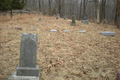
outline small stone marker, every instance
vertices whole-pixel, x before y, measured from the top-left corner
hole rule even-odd
[[[89,21],[87,20],[88,18],[87,14],[83,14],[82,19],[82,21],[80,22],[87,24],[89,24]]]
[[[2,30],[1,27],[0,30]]]
[[[109,31],[103,31],[99,33],[102,35],[109,36],[115,36],[115,32]]]
[[[72,19],[71,26],[76,26],[75,17],[75,15],[72,15]]]
[[[14,71],[10,77],[9,76],[8,80],[39,80],[39,66],[37,65],[36,64],[37,48],[38,39],[38,35],[37,34],[23,33],[22,34],[21,39],[20,54],[19,64],[17,68],[17,71]]]
[[[65,30],[62,32],[70,32],[70,30]]]
[[[36,26],[39,26],[38,22],[37,24],[36,22]]]
[[[79,31],[79,33],[85,33],[85,31]]]
[[[42,21],[40,16],[39,21]]]
[[[36,27],[34,27],[33,30],[36,31]]]
[[[64,19],[65,21],[67,19],[65,14]]]
[[[57,17],[60,18],[60,14],[57,14]]]
[[[68,18],[64,17],[64,21],[65,20]]]
[[[7,13],[5,12],[4,11],[3,16],[7,16]]]
[[[56,20],[60,18],[60,14],[57,14]]]
[[[57,30],[49,30],[52,32],[57,32]]]
[[[23,30],[22,29],[21,27],[15,27],[15,29],[19,30]]]
[[[120,80],[120,71],[117,72],[116,80]]]
[[[56,21],[58,18],[59,17],[56,17]]]

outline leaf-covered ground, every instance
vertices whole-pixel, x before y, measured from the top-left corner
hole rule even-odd
[[[0,34],[0,78],[8,78],[14,70],[15,72],[19,63],[20,47],[21,33],[35,33],[39,35],[38,40],[37,62],[37,65],[39,65],[40,70],[40,76],[41,80],[115,80],[116,76],[116,72],[120,70],[120,63],[119,65],[120,59],[120,30],[113,25],[101,24],[92,23],[86,24],[82,24],[81,21],[76,21],[77,26],[70,26],[71,20],[64,20],[61,18],[57,20],[53,17],[49,17],[45,16],[42,17],[42,21],[39,21],[39,15],[18,15],[12,18],[12,20],[2,21],[3,19],[7,19],[6,17],[2,17],[0,21],[0,29],[1,27]],[[100,31],[114,31],[116,32],[116,36],[104,36],[100,34]],[[22,27],[23,30],[18,30],[14,28],[17,27]],[[70,33],[64,33],[63,30],[70,30]],[[51,32],[49,31],[53,29],[54,29],[58,31],[59,32]],[[87,32],[85,33],[79,33],[80,30],[84,30]],[[33,29],[36,25],[36,31]]]

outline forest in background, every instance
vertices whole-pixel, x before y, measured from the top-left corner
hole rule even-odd
[[[120,0],[17,0],[23,3],[25,3],[24,9],[26,9],[26,8],[30,10],[30,11],[34,11],[38,13],[40,12],[44,15],[54,16],[55,15],[60,14],[60,17],[64,17],[65,16],[69,19],[71,19],[72,17],[70,16],[75,15],[77,20],[81,20],[82,19],[82,15],[87,14],[88,14],[88,18],[90,22],[104,23],[109,24],[116,24],[116,26],[120,27],[120,22],[119,24],[120,18]]]
[[[84,14],[88,14],[88,17],[89,21],[94,22],[100,23],[113,24],[118,21],[120,21],[120,19],[118,20],[120,13],[118,15],[118,10],[120,9],[119,4],[120,6],[120,0],[20,0],[27,4],[26,5],[25,7],[26,7],[34,11],[42,12],[44,14],[51,16],[56,15],[58,12],[62,18],[63,17],[65,16],[70,19],[71,19],[71,16],[74,15],[75,15],[77,20],[81,20],[82,19],[82,15]]]

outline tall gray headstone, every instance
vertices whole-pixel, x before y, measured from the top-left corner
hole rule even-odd
[[[89,24],[88,18],[87,14],[83,14],[82,19],[82,21],[80,22],[87,24]]]
[[[38,35],[37,34],[23,33],[22,34],[21,39],[20,54],[19,64],[17,68],[17,71],[12,73],[12,74],[9,78],[8,80],[14,80],[12,79],[16,80],[21,79],[19,80],[23,79],[22,80],[26,79],[30,80],[34,79],[32,80],[39,80],[39,66],[37,65],[36,64],[37,48],[38,39]]]
[[[71,26],[76,26],[75,17],[75,15],[72,15],[72,19]]]

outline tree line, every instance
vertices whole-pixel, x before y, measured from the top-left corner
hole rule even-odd
[[[45,15],[54,16],[52,15],[57,15],[58,12],[62,18],[63,17],[65,16],[70,19],[71,19],[71,16],[74,15],[75,15],[77,20],[81,20],[83,15],[84,14],[88,14],[88,19],[92,22],[102,23],[106,23],[111,24],[118,23],[119,19],[119,14],[120,6],[119,8],[120,2],[120,0],[0,0],[0,10],[5,10],[22,9],[24,6],[24,8],[28,8],[33,11],[40,12],[41,12]],[[2,4],[3,3],[5,4]]]

